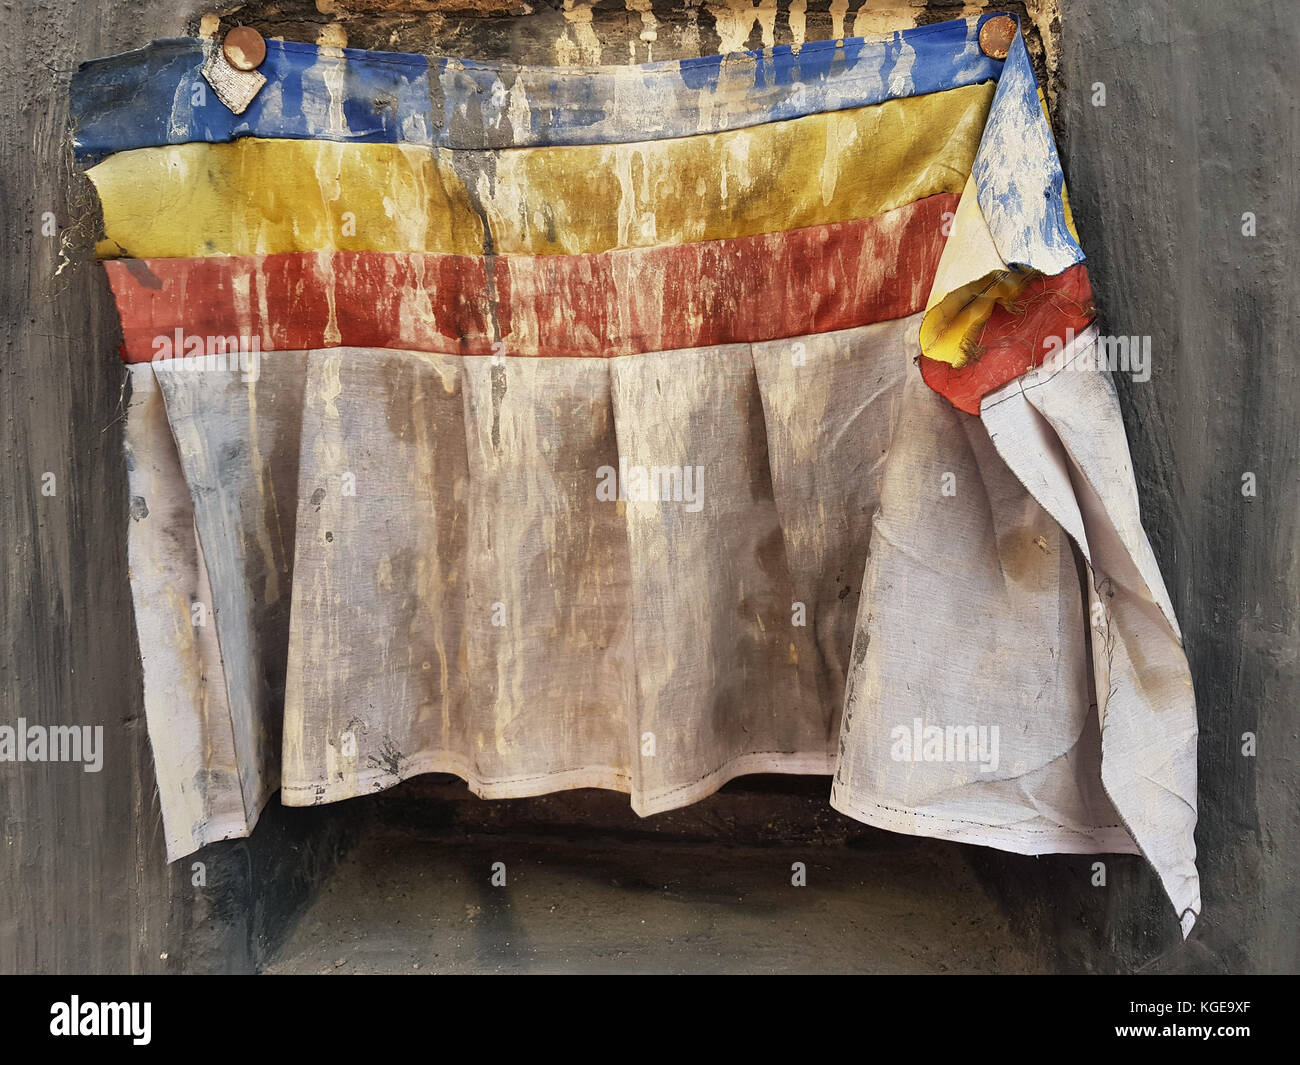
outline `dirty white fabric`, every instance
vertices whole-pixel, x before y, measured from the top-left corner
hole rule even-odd
[[[986,398],[982,420],[958,413],[914,373],[918,317],[790,340],[603,360],[493,359],[362,348],[266,354],[255,383],[227,374],[134,366],[130,414],[132,575],[145,659],[147,707],[162,787],[170,857],[248,830],[275,786],[291,806],[347,799],[429,770],[457,773],[484,797],[522,796],[581,786],[624,790],[642,815],[692,803],[743,772],[834,773],[831,804],[870,825],[1032,853],[1142,851],[1157,865],[1188,929],[1199,907],[1191,842],[1196,723],[1177,627],[1140,523],[1115,395],[1107,374],[1066,369],[1092,331],[1042,368]],[[640,502],[627,486],[635,467],[691,468],[674,499]],[[601,468],[623,474],[625,500],[599,498],[595,487]],[[216,616],[194,625],[192,604],[208,602]]]
[[[214,622],[209,611],[212,598],[203,549],[197,537],[192,503],[151,364],[127,367],[131,389],[125,444],[130,494],[128,557],[143,671],[145,708],[160,797],[168,859],[174,860],[208,843],[247,835],[279,780],[262,776],[263,763],[236,759],[232,719],[226,696],[226,677]]]
[[[1190,677],[1173,614],[1140,521],[1119,409],[1108,373],[1078,368],[1095,346],[1095,327],[1036,370],[985,398],[979,422],[960,414],[915,378],[909,378],[882,486],[858,621],[831,804],[847,814],[884,828],[990,845],[1020,853],[1138,851],[1152,859],[1188,931],[1200,907],[1194,857],[1196,724]],[[1076,573],[1075,547],[1082,554],[1084,599]],[[937,486],[950,474],[951,497],[942,498]]]
[[[1101,780],[1137,845],[1158,873],[1187,935],[1200,911],[1199,879],[1195,866],[1197,720],[1191,678],[1174,612],[1141,521],[1132,466],[1114,386],[1101,355],[1095,326],[1019,380],[984,398],[981,416],[1000,455],[1073,540],[1088,561],[1087,593],[1095,695],[1102,738]]]

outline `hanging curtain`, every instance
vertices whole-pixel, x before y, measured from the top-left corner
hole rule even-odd
[[[587,787],[620,789],[643,816],[693,803],[746,772],[830,774],[830,805],[868,825],[1033,854],[1140,852],[1154,866],[1187,932],[1200,908],[1195,858],[1196,716],[1178,625],[1143,528],[1114,386],[1114,345],[1100,337],[1054,144],[1025,43],[1017,31],[1004,60],[980,48],[981,17],[864,38],[621,68],[538,68],[270,41],[247,100],[228,106],[203,71],[217,61],[214,41],[173,39],[81,67],[71,92],[75,147],[104,205],[102,257],[120,315],[131,393],[127,430],[131,576],[169,860],[251,830],[269,797],[301,807],[373,793],[422,772],[453,772],[488,799]]]

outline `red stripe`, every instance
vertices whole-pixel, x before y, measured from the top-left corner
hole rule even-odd
[[[120,314],[124,338],[123,357],[130,363],[150,361],[159,349],[155,338],[171,339],[178,328],[185,337],[256,336],[262,350],[296,350],[340,345],[405,348],[446,353],[469,352],[466,342],[486,336],[486,274],[482,258],[445,255],[389,254],[368,252],[284,253],[257,257],[218,257],[105,261],[105,265]]]
[[[1070,329],[1079,334],[1096,316],[1086,267],[1079,263],[1054,276],[1040,276],[1030,281],[1011,308],[998,304],[978,336],[978,353],[960,370],[947,363],[921,356],[920,364],[924,381],[960,410],[978,416],[982,397],[1039,365],[1051,351],[1050,337],[1063,344]]]
[[[806,335],[907,316],[923,309],[944,242],[944,213],[955,211],[957,197],[942,193],[873,218],[744,238],[577,256],[506,256],[493,258],[364,252],[294,253],[253,257],[111,260],[105,264],[121,315],[126,362],[150,361],[160,349],[156,337],[256,336],[263,350],[298,350],[344,345],[489,355],[498,336],[505,355],[602,357]]]

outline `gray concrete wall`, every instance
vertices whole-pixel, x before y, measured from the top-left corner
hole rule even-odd
[[[1039,0],[1028,5],[1032,50],[1049,87],[1075,209],[1107,330],[1153,336],[1155,372],[1150,384],[1125,386],[1122,396],[1149,528],[1183,624],[1201,710],[1201,855],[1206,913],[1190,944],[1182,945],[1153,878],[1139,860],[1113,859],[1106,889],[1089,886],[1089,859],[1054,857],[1033,860],[967,847],[968,859],[1015,920],[1026,943],[1049,964],[1073,969],[1294,970],[1297,966],[1297,672],[1295,264],[1297,31],[1291,5],[1273,0],[1245,4]],[[23,0],[0,10],[0,204],[0,303],[4,345],[0,366],[0,572],[3,618],[0,676],[5,721],[104,724],[109,757],[99,775],[61,764],[0,768],[0,971],[242,970],[257,966],[354,836],[362,809],[270,810],[252,840],[207,848],[207,887],[193,887],[189,862],[164,865],[125,562],[126,501],[117,323],[100,269],[88,260],[97,212],[87,181],[73,167],[65,133],[67,82],[77,61],[197,29],[201,0],[82,1]],[[780,0],[772,14],[748,0],[656,0],[644,14],[622,0],[572,5],[471,0],[264,0],[216,9],[270,33],[310,41],[330,23],[354,45],[551,62],[629,62],[820,38],[957,15],[962,4]],[[1241,733],[1258,733],[1258,758],[1241,757]],[[1244,211],[1256,213],[1258,235],[1240,236]],[[1241,497],[1244,472],[1256,474],[1258,497]],[[1093,82],[1106,83],[1106,107],[1091,106]],[[58,235],[41,234],[43,212],[54,212]],[[55,495],[41,495],[44,473],[56,475]]]
[[[1190,947],[1169,952],[1156,965],[1163,969],[1300,970],[1297,862],[1300,857],[1300,688],[1297,671],[1300,564],[1297,541],[1300,374],[1297,230],[1300,21],[1295,3],[1148,0],[1120,5],[1100,0],[1063,0],[1061,77],[1057,122],[1074,208],[1106,332],[1152,336],[1154,373],[1147,384],[1119,382],[1145,519],[1182,625],[1198,700],[1200,820],[1197,836],[1205,915]],[[1117,934],[1116,960],[1126,966],[1149,961],[1141,930],[1155,888],[1146,881],[1113,895],[1106,910]],[[1246,732],[1257,734],[1257,757],[1241,754]],[[1106,84],[1106,106],[1092,106],[1093,84]],[[1243,475],[1254,473],[1258,496],[1243,497]],[[1256,216],[1256,236],[1241,233],[1246,211]]]
[[[72,764],[0,764],[0,971],[244,971],[260,964],[346,840],[353,815],[314,811],[305,819],[273,806],[255,838],[213,847],[169,868],[165,861],[153,768],[142,709],[142,684],[126,568],[127,493],[122,451],[123,373],[116,351],[121,337],[102,271],[90,258],[98,211],[90,184],[73,165],[67,132],[67,83],[78,61],[187,31],[194,4],[157,0],[134,3],[23,0],[0,10],[0,324],[0,544],[0,722],[103,725],[106,751],[102,772],[88,773]],[[57,235],[42,235],[45,211],[56,216]],[[195,887],[193,862],[203,862],[206,886]],[[53,495],[41,492],[45,473],[54,474]]]
[[[1182,626],[1199,704],[1199,822],[1196,836],[1205,910],[1188,943],[1182,943],[1155,878],[1138,858],[1109,858],[1106,888],[1091,886],[1091,857],[1028,859],[977,850],[970,859],[1056,966],[1075,971],[1294,972],[1300,969],[1297,860],[1300,855],[1300,692],[1297,679],[1297,488],[1298,423],[1296,206],[1300,27],[1293,3],[1063,0],[1054,122],[1104,333],[1152,337],[1153,374],[1146,384],[1117,376],[1145,521]],[[1256,215],[1256,236],[1241,233],[1246,211]],[[1257,736],[1257,756],[1242,755],[1246,733]],[[1246,473],[1255,474],[1256,497],[1241,494]]]

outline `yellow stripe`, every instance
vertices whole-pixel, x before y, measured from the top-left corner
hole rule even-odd
[[[871,217],[937,193],[960,192],[970,171],[995,88],[992,82],[874,105],[713,134],[631,144],[515,149],[495,153],[495,175],[477,182],[496,253],[577,254],[744,236]],[[120,152],[88,171],[103,200],[107,240],[101,253],[139,257],[238,255],[320,250],[406,251],[481,254],[483,226],[450,162],[453,153],[413,146],[247,138],[228,144],[197,143]]]
[[[228,144],[189,143],[117,153],[88,171],[103,202],[106,239],[99,248],[101,256],[168,257],[264,254],[295,251],[336,250],[416,251],[481,254],[482,226],[461,183],[446,160],[419,146],[244,138]]]
[[[580,253],[745,236],[870,217],[940,192],[960,193],[971,168],[996,86],[986,83],[867,107],[812,116],[723,133],[633,144],[506,150],[499,154],[495,195],[485,204],[497,251],[505,253]]]

